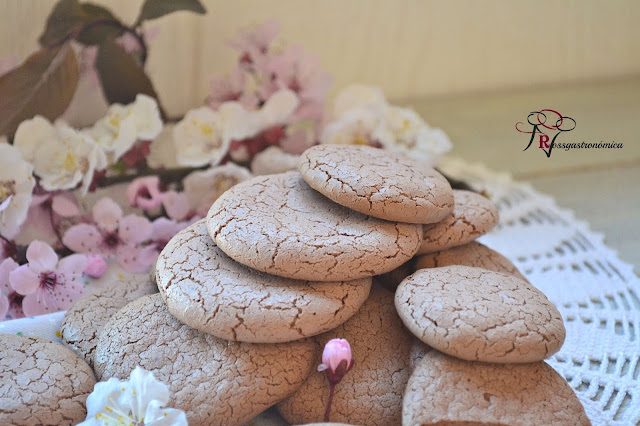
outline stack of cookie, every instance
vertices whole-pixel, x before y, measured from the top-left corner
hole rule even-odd
[[[477,193],[452,190],[447,180],[433,170],[381,150],[362,146],[320,145],[302,154],[299,171],[253,178],[228,190],[213,204],[207,217],[176,235],[161,252],[154,275],[160,294],[150,294],[148,282],[125,294],[126,284],[112,291],[110,306],[96,326],[85,332],[87,302],[79,303],[67,313],[62,338],[92,364],[99,379],[126,378],[137,364],[152,372],[171,389],[171,406],[184,410],[191,425],[242,424],[272,405],[293,425],[322,420],[329,394],[327,380],[316,370],[325,343],[332,338],[347,338],[357,363],[336,388],[331,420],[346,423],[371,425],[457,423],[527,424],[535,417],[535,423],[588,423],[582,407],[565,381],[541,360],[561,349],[565,331],[559,312],[506,258],[474,241],[498,223],[498,212],[492,203]]]

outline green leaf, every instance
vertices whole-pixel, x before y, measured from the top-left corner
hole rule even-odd
[[[73,32],[83,24],[83,14],[82,9],[77,0],[60,0],[54,7],[48,18],[44,32],[40,37],[39,41],[42,46],[50,46],[63,39]]]
[[[68,43],[58,48],[52,49],[42,49],[33,54],[21,65],[0,78],[0,134],[12,135],[15,131],[20,122],[39,114],[53,121],[66,110],[75,92],[78,81],[78,66],[75,55]]]
[[[82,43],[88,45],[99,44],[110,38],[119,36],[122,32],[120,21],[106,8],[90,3],[84,3],[80,4],[77,0],[60,0],[55,6],[47,21],[47,24],[44,32],[39,39],[41,46],[53,46],[77,32],[84,27],[89,27],[77,35],[77,40]],[[96,26],[97,21],[104,21],[105,23]]]
[[[152,20],[177,11],[190,11],[199,14],[205,14],[206,10],[200,2],[199,0],[146,0],[143,5],[140,15],[137,21],[136,26],[145,20]]]
[[[126,53],[123,48],[113,41],[108,41],[100,45],[98,55],[96,61],[96,67],[98,71],[105,96],[110,103],[116,103],[127,104],[133,102],[138,93],[143,93],[158,99],[152,84],[139,62],[132,56]]]

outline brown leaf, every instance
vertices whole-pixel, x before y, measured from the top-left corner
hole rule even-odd
[[[109,38],[117,37],[123,33],[120,21],[108,10],[101,6],[90,3],[80,3],[76,0],[60,0],[54,7],[47,20],[46,28],[38,40],[43,47],[55,46],[70,37],[74,37],[80,42],[86,45],[100,44]]]
[[[127,104],[133,102],[138,93],[146,94],[157,99],[157,95],[150,80],[137,60],[131,55],[127,54],[125,50],[119,45],[113,41],[108,41],[100,45],[96,63],[96,67],[98,71],[105,96],[110,103],[116,103]]]
[[[206,10],[200,2],[199,0],[146,0],[142,7],[140,15],[137,21],[138,24],[145,20],[152,20],[177,11],[190,11],[199,14],[205,14]]]
[[[78,81],[78,66],[75,55],[68,43],[54,49],[42,49],[33,54],[18,67],[0,78],[0,134],[12,135],[21,122],[36,115],[41,115],[52,121],[61,115],[67,108],[75,92]]]

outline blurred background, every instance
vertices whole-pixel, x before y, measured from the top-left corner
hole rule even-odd
[[[609,1],[595,0],[555,1],[551,0],[525,1],[493,0],[479,2],[470,0],[439,1],[425,0],[271,0],[203,1],[208,13],[203,16],[183,12],[144,24],[159,29],[157,37],[152,43],[148,66],[160,95],[171,113],[181,113],[200,103],[208,91],[210,75],[229,73],[237,53],[224,44],[239,29],[260,23],[270,18],[277,18],[282,24],[282,41],[289,43],[298,43],[319,56],[322,64],[335,78],[335,89],[356,82],[381,86],[391,100],[483,92],[516,88],[533,88],[546,85],[624,77],[640,73],[640,2],[633,0]],[[15,55],[21,60],[35,49],[47,16],[54,4],[54,0],[3,0],[0,22],[0,56]],[[134,22],[143,0],[99,0],[94,2],[106,5],[125,22]]]
[[[254,0],[224,1],[202,0],[208,12],[203,16],[183,12],[146,23],[145,29],[158,32],[151,44],[147,68],[161,99],[170,115],[178,115],[201,104],[209,92],[210,76],[229,74],[238,54],[224,43],[238,31],[276,17],[282,25],[281,42],[303,45],[306,51],[318,54],[322,66],[335,77],[331,95],[352,82],[381,86],[391,102],[413,106],[429,124],[443,128],[454,143],[453,155],[511,173],[514,177],[532,182],[535,187],[558,198],[558,204],[576,209],[577,215],[605,233],[608,243],[621,251],[621,258],[640,266],[640,101],[640,1],[632,0],[537,1],[327,0]],[[576,120],[576,129],[570,134],[574,142],[624,142],[624,149],[610,150],[555,151],[550,159],[541,152],[523,151],[527,141],[514,128],[516,122],[525,120],[528,112],[550,107]],[[0,57],[14,57],[19,63],[37,48],[37,39],[56,0],[0,0]],[[143,0],[98,0],[126,22],[134,21]]]

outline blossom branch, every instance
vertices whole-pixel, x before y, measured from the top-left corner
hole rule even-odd
[[[106,187],[122,183],[130,182],[140,177],[149,176],[153,175],[158,176],[163,184],[167,184],[181,181],[184,178],[192,172],[203,169],[203,167],[185,167],[183,168],[159,169],[146,168],[134,174],[104,177],[98,182],[98,187]]]

